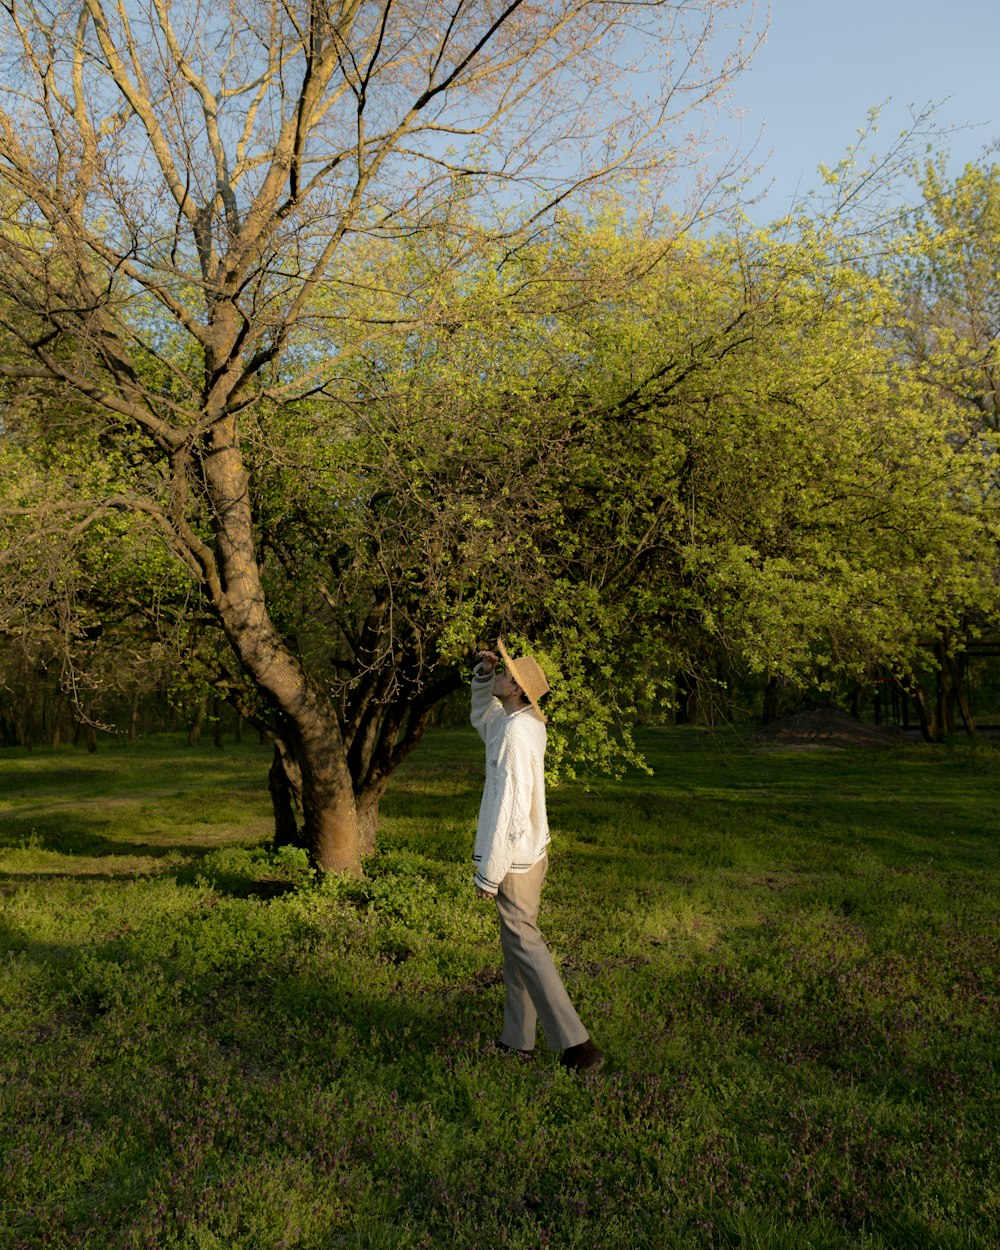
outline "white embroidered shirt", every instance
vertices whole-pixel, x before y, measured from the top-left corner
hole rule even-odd
[[[492,674],[485,676],[478,665],[472,679],[471,720],[485,744],[486,776],[478,821],[474,853],[476,885],[494,895],[506,873],[525,873],[544,856],[549,840],[544,784],[545,725],[529,706],[508,715],[500,702],[492,694]]]

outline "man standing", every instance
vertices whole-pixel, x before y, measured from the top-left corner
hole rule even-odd
[[[545,719],[538,702],[550,688],[543,669],[531,655],[512,660],[499,639],[504,668],[495,652],[482,652],[472,678],[471,721],[486,745],[486,779],[479,815],[474,856],[476,866],[475,887],[479,898],[495,898],[499,917],[505,991],[504,1026],[499,1045],[504,1050],[529,1054],[535,1046],[536,1023],[540,1019],[547,1043],[568,1069],[595,1071],[604,1059],[577,1015],[536,923],[541,890],[547,867],[548,830],[544,788]]]

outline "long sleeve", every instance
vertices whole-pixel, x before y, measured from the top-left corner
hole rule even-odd
[[[474,856],[476,866],[475,883],[486,892],[495,894],[506,874],[528,871],[545,852],[549,839],[544,790],[544,760],[546,733],[544,725],[528,708],[508,716],[499,704],[500,718],[485,723],[486,775],[478,822]]]
[[[493,673],[483,674],[480,664],[474,670],[471,686],[471,723],[488,747],[491,734],[501,725],[505,717],[502,706],[492,693]]]

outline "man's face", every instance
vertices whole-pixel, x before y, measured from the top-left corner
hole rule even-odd
[[[520,689],[517,684],[506,670],[498,667],[494,675],[492,687],[492,694],[497,698],[503,700],[516,695]]]

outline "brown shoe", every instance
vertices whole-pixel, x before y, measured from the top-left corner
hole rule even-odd
[[[561,1053],[559,1061],[567,1069],[580,1072],[596,1072],[603,1063],[604,1056],[600,1049],[589,1038],[582,1043],[568,1048]]]

